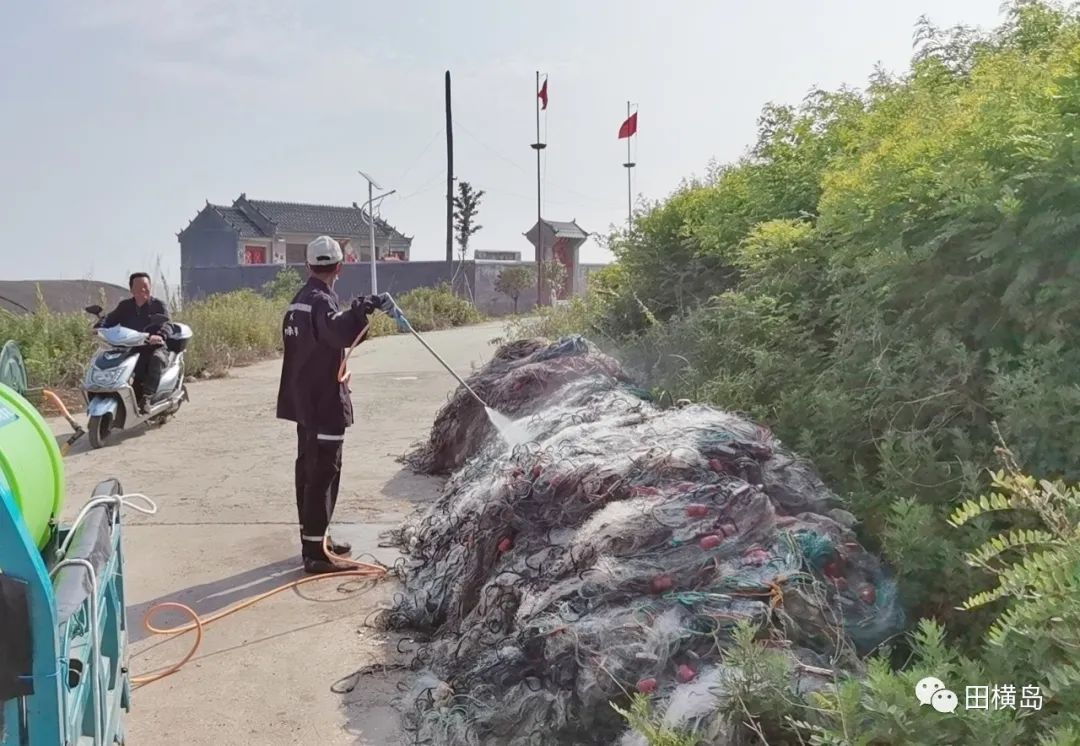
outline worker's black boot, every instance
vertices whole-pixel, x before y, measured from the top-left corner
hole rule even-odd
[[[349,556],[352,551],[351,543],[335,540],[333,537],[328,537],[328,545],[331,553],[338,556]]]
[[[304,571],[308,574],[327,574],[341,572],[351,569],[347,566],[332,562],[328,559],[321,559],[305,557],[303,560]]]

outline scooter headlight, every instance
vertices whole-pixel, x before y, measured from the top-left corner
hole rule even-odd
[[[92,367],[87,371],[86,381],[90,386],[99,387],[118,387],[124,383],[125,370],[121,368],[101,370],[97,368]]]

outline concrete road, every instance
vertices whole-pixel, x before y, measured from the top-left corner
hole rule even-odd
[[[298,572],[299,536],[293,481],[295,428],[273,417],[280,362],[273,361],[234,371],[230,378],[191,385],[191,402],[165,427],[139,430],[98,451],[89,451],[85,437],[67,458],[68,503],[64,514],[70,521],[100,479],[118,477],[126,492],[150,495],[160,507],[156,516],[125,513],[126,583],[133,675],[151,671],[180,658],[191,644],[192,634],[168,641],[142,630],[143,612],[158,601],[181,601],[205,615],[304,575]],[[395,648],[385,636],[363,626],[366,616],[393,597],[394,584],[332,579],[285,592],[208,627],[199,652],[179,673],[134,691],[128,746],[219,746],[223,744],[360,744],[378,746],[396,743],[399,718],[390,705],[398,682],[392,675],[367,676],[358,682],[349,675],[362,666],[395,660]],[[436,495],[440,482],[404,472],[395,459],[427,434],[435,414],[457,383],[410,335],[375,340],[358,348],[351,364],[356,422],[346,439],[341,494],[333,526],[334,534],[353,543],[355,556],[367,551],[386,563],[395,560],[395,552],[377,547],[378,534]],[[466,373],[490,358],[503,327],[498,323],[424,335],[457,371]],[[154,622],[164,627],[184,620],[168,611]],[[57,433],[68,433],[63,421],[53,423]]]

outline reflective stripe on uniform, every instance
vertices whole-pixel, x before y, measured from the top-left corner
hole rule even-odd
[[[343,435],[317,434],[317,440],[328,441],[343,441],[345,436]]]
[[[296,311],[311,313],[313,307],[309,304],[303,303],[295,303],[288,306],[287,312]]]
[[[311,542],[317,542],[322,543],[324,538],[323,536],[314,536],[302,534],[301,540]]]

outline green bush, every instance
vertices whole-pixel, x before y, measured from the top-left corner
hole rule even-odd
[[[406,292],[395,300],[414,329],[420,332],[446,329],[481,322],[484,317],[471,302],[455,293],[447,283],[431,288],[419,288]]]
[[[40,305],[34,313],[26,315],[16,315],[0,310],[0,346],[9,339],[17,342],[27,368],[29,386],[68,386],[77,384],[81,379],[86,364],[96,347],[96,340],[90,330],[91,317],[85,314],[53,314]]]
[[[590,303],[591,298],[575,297],[564,304],[557,306],[543,306],[535,308],[531,317],[511,317],[505,324],[506,334],[511,339],[533,336],[540,336],[554,339],[565,335],[585,333],[594,336],[599,336],[599,330],[592,325],[592,321],[595,317],[595,310]]]
[[[241,290],[213,296],[188,305],[176,315],[176,320],[191,326],[193,337],[185,357],[188,373],[194,375],[220,376],[234,366],[248,363],[271,356],[280,351],[283,310],[289,299],[272,299],[250,290]]]
[[[1080,635],[1080,487],[1035,479],[1021,473],[1011,454],[1002,450],[1006,467],[992,476],[992,491],[958,507],[948,523],[983,537],[998,513],[1021,511],[1028,520],[1024,529],[1011,528],[983,541],[964,557],[967,564],[998,582],[991,590],[975,592],[960,605],[968,611],[988,606],[995,608],[995,622],[970,657],[949,646],[944,628],[929,620],[923,620],[911,638],[912,663],[902,672],[893,672],[884,656],[871,661],[866,678],[842,680],[836,690],[813,698],[796,730],[811,734],[810,743],[831,746],[862,744],[1074,744],[1080,742],[1080,671],[1075,654]],[[920,707],[913,694],[917,683],[925,676],[935,676],[959,695],[961,717],[943,717],[929,707]],[[987,687],[991,698],[986,709],[967,709],[967,687]],[[1038,689],[1029,700],[1027,687]]]
[[[281,303],[288,303],[304,285],[305,280],[299,271],[291,267],[280,269],[273,279],[264,284],[261,292],[265,296]]]

